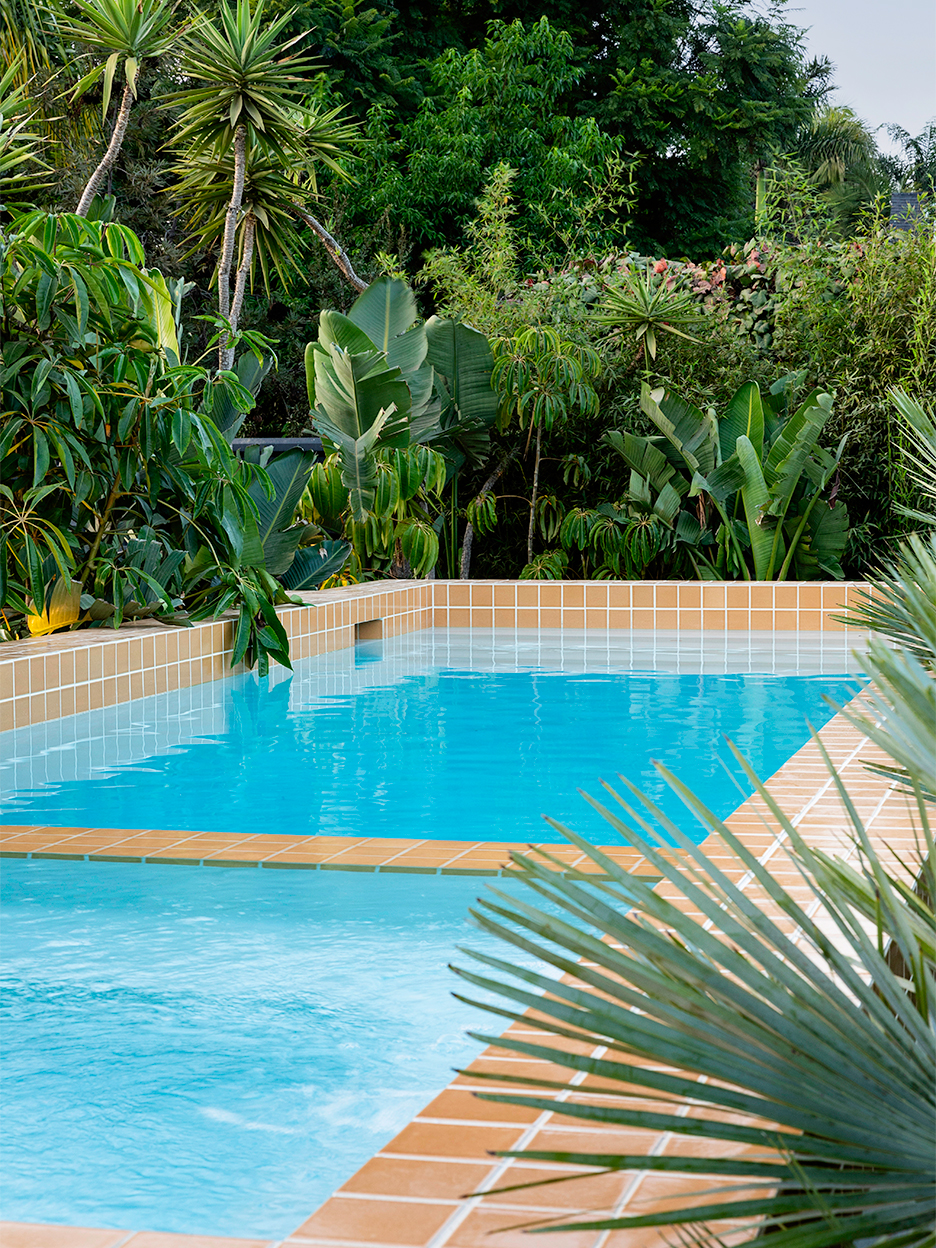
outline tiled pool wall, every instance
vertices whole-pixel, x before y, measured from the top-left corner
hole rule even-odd
[[[756,631],[842,631],[846,627],[832,617],[847,609],[868,586],[853,582],[760,583],[425,581],[379,582],[302,594],[305,604],[279,610],[295,658],[302,659],[351,646],[357,637],[390,637],[430,627]],[[235,621],[231,618],[180,628],[147,621],[116,630],[82,630],[0,645],[0,732],[222,678],[230,669]]]

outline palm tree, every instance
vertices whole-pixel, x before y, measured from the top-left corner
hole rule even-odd
[[[264,220],[266,205],[253,200],[251,210],[244,214],[249,165],[253,170],[252,191],[275,184],[276,217],[280,215],[289,168],[307,174],[313,159],[319,159],[337,171],[339,148],[351,132],[332,112],[321,116],[306,106],[307,76],[319,67],[308,58],[286,55],[307,31],[278,46],[276,41],[292,16],[289,12],[264,26],[262,0],[253,9],[250,0],[238,0],[235,6],[222,5],[217,22],[205,21],[181,43],[180,69],[195,84],[168,96],[165,103],[183,108],[174,142],[182,153],[178,168],[195,198],[195,213],[200,234],[221,228],[221,218],[212,211],[220,184],[227,189],[217,273],[219,312],[232,330],[219,344],[219,368],[232,367],[234,342],[246,278],[253,261],[259,225],[266,231],[266,254],[273,255],[274,240],[285,241],[283,230],[273,231]],[[238,271],[232,300],[231,279],[239,227],[242,231]],[[301,188],[293,196],[302,200]],[[217,178],[208,171],[216,166]]]
[[[843,183],[849,175],[868,173],[873,167],[877,153],[873,136],[865,124],[852,109],[846,106],[828,106],[815,112],[799,141],[797,155],[817,184],[826,187]]]
[[[125,136],[133,102],[136,97],[139,72],[143,59],[160,57],[170,49],[176,37],[168,28],[176,7],[172,0],[73,0],[84,20],[72,19],[63,13],[58,15],[60,36],[81,42],[105,58],[77,83],[72,96],[79,97],[103,78],[103,117],[107,114],[115,75],[122,59],[125,84],[121,101],[105,154],[87,182],[75,210],[77,215],[85,216],[103,180],[116,161]]]

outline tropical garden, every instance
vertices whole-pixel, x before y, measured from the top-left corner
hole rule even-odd
[[[184,623],[237,611],[236,662],[289,661],[275,608],[303,589],[383,577],[826,579],[865,576],[912,529],[919,498],[904,452],[915,431],[930,429],[936,379],[936,244],[932,221],[936,129],[914,137],[892,127],[889,153],[851,110],[828,104],[834,67],[805,57],[802,33],[778,11],[759,15],[744,4],[616,3],[591,12],[562,5],[389,7],[238,0],[204,9],[165,0],[2,1],[0,102],[1,538],[3,638],[152,617]],[[283,455],[262,448],[263,438],[306,441]],[[910,218],[891,216],[893,192],[914,200]]]

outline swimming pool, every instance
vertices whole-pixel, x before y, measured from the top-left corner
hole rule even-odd
[[[481,1047],[464,1035],[479,1015],[454,999],[447,964],[460,940],[498,953],[496,942],[468,928],[464,915],[478,890],[477,881],[448,877],[218,871],[75,863],[4,861],[0,879],[3,915],[2,1095],[4,1132],[0,1217],[13,1220],[238,1236],[283,1238],[418,1112]]]
[[[163,828],[203,831],[501,841],[558,840],[540,816],[546,811],[603,844],[617,840],[575,793],[622,772],[653,795],[672,814],[685,819],[685,810],[658,779],[651,762],[659,758],[702,794],[718,815],[728,815],[750,791],[727,761],[723,737],[731,736],[765,779],[808,739],[807,718],[818,728],[832,716],[826,696],[843,703],[856,689],[844,634],[825,635],[548,632],[452,629],[420,632],[303,661],[262,681],[248,674],[5,733],[0,809],[6,822],[68,827]]]

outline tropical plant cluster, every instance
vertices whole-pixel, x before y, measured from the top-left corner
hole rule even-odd
[[[933,135],[897,135],[906,157],[884,159],[855,114],[828,106],[829,63],[807,61],[798,29],[744,6],[623,3],[588,15],[559,6],[500,12],[484,27],[448,6],[427,34],[423,12],[235,1],[201,12],[169,0],[80,0],[47,8],[1,0],[0,26],[9,64],[0,81],[0,160],[6,366],[3,417],[6,631],[112,623],[141,614],[186,619],[229,609],[240,611],[239,657],[283,653],[272,606],[287,592],[326,580],[394,576],[805,578],[862,574],[881,546],[915,524],[920,488],[903,452],[911,425],[894,421],[890,393],[902,387],[914,412],[935,392],[936,248],[926,198],[933,184]],[[325,459],[232,453],[237,433],[319,436]],[[886,192],[898,186],[923,196],[916,227],[897,231],[888,219]],[[162,543],[163,556],[144,557],[136,543]]]

